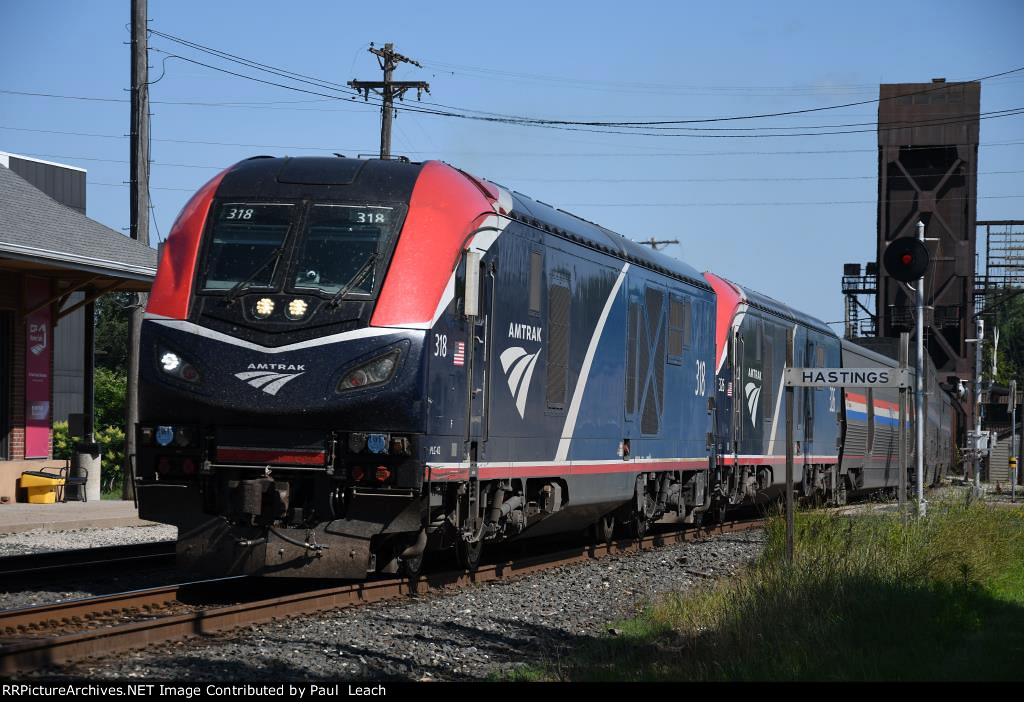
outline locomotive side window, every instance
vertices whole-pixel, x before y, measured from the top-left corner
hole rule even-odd
[[[204,291],[227,290],[249,279],[248,287],[266,287],[272,284],[281,257],[280,253],[294,215],[295,206],[286,204],[245,203],[228,202],[220,205],[213,228],[202,286]]]
[[[347,286],[350,294],[371,294],[375,286],[377,266],[372,258],[378,255],[383,241],[391,231],[394,215],[393,208],[370,206],[314,205],[310,210],[307,226],[299,245],[299,253],[293,269],[292,282],[295,288],[314,289],[331,294],[337,293]]]
[[[668,345],[668,363],[681,364],[684,350],[691,343],[691,334],[692,316],[690,300],[671,296],[669,310]]]
[[[665,292],[652,286],[645,289],[644,302],[647,318],[646,337],[639,345],[640,355],[638,367],[638,376],[641,380],[641,433],[648,435],[659,434],[661,414],[663,405],[666,357],[665,308]]]
[[[531,254],[529,278],[529,312],[533,315],[539,315],[541,311],[541,301],[543,266],[543,256],[541,252],[532,250]]]
[[[570,342],[570,324],[571,296],[568,277],[562,273],[554,273],[548,292],[548,322],[550,330],[550,339],[547,349],[547,376],[546,399],[548,408],[561,410],[565,408],[568,380],[568,361]]]
[[[639,313],[639,305],[635,300],[631,300],[628,307],[627,327],[625,407],[627,417],[634,415],[636,410],[637,358],[638,327]]]
[[[774,342],[773,335],[774,327],[766,323],[763,338],[764,345],[762,355],[763,361],[762,370],[763,374],[762,389],[762,401],[764,417],[769,420],[773,419],[774,408],[773,393],[775,388],[774,361]]]

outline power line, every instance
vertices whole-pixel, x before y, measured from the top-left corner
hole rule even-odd
[[[877,175],[863,175],[859,176],[777,176],[698,178],[554,178],[526,176],[493,176],[489,179],[544,183],[607,183],[611,184],[634,183],[720,183],[743,182],[800,182],[877,180]],[[59,154],[32,152],[25,152],[24,156],[72,161],[85,161],[120,164],[128,164],[127,160]],[[150,160],[151,164],[156,166],[216,170],[223,170],[232,164],[215,165],[156,161]],[[1024,170],[1002,170],[998,171],[979,171],[977,175],[1001,175],[1024,174]],[[943,175],[947,172],[943,168],[931,171],[915,170],[915,176],[926,175]],[[890,175],[889,179],[903,179],[905,175]]]
[[[830,200],[828,201],[806,201],[790,202],[776,201],[772,202],[750,203],[746,202],[718,203],[566,203],[561,207],[600,207],[604,208],[621,207],[665,208],[722,207],[780,207],[830,205],[878,205],[878,200]],[[974,200],[1010,200],[1024,198],[1024,194],[1002,194],[998,195],[979,195]],[[196,187],[154,187],[153,190],[169,190],[179,192],[196,192]],[[90,179],[87,184],[114,187],[128,187],[129,183],[107,183]],[[914,203],[912,199],[904,200],[890,200],[891,203]],[[965,198],[948,198],[945,200],[968,200]]]
[[[695,202],[681,203],[677,202],[651,203],[565,203],[563,207],[614,207],[675,208],[708,207],[794,206],[837,205],[866,204],[877,204],[877,200],[835,200],[833,201],[775,201],[753,202]],[[972,199],[980,200],[1024,198],[1024,194],[997,195],[978,196]],[[915,199],[891,199],[887,202],[914,203]],[[973,198],[943,198],[946,200],[971,199]]]
[[[858,131],[868,132],[880,129],[900,129],[912,126],[926,126],[959,123],[947,117],[932,117],[923,119],[884,123],[874,121],[834,124],[812,125],[747,127],[664,127],[654,126],[649,129],[664,131],[676,130],[695,131],[768,131],[806,129],[829,129],[864,126],[872,128]],[[259,109],[330,112],[363,111],[359,106],[354,110],[331,110],[319,108],[278,107],[283,104],[318,102],[330,102],[338,99],[335,95],[315,101],[225,102],[216,102],[197,100],[151,100],[150,104],[160,104],[180,106],[223,107],[249,109]],[[109,103],[125,103],[128,99],[9,90],[0,88],[0,94]],[[1024,112],[1024,106],[980,113],[979,117],[984,118],[1002,116],[1012,116]],[[624,134],[633,134],[634,132],[603,131],[599,133]],[[834,132],[841,134],[857,132]],[[962,120],[970,121],[974,116]],[[425,85],[420,82],[411,85]]]
[[[489,80],[533,81],[587,89],[614,90],[618,92],[651,92],[661,94],[672,92],[703,95],[746,96],[773,96],[781,94],[799,96],[818,96],[824,93],[837,94],[858,94],[871,93],[877,90],[877,84],[853,84],[845,85],[813,84],[782,86],[683,85],[679,84],[625,81],[603,81],[529,73],[525,73],[482,67],[433,61],[424,61],[425,66],[435,68],[438,72],[477,78],[482,76]]]
[[[836,105],[757,114],[681,120],[654,120],[632,121],[565,120],[534,118],[496,113],[483,113],[435,103],[424,103],[424,109],[410,110],[428,114],[500,123],[554,128],[563,127],[618,127],[622,128],[690,124],[758,119],[814,113],[830,110],[877,103],[886,100],[944,90],[954,84],[943,83],[921,90],[885,98],[876,98]],[[152,30],[156,34],[203,52],[208,53],[283,77],[300,76],[291,79],[316,85],[323,88],[344,92],[339,84],[244,58],[171,35]],[[293,86],[288,86],[234,72],[173,54],[168,55],[247,79],[267,83],[288,89],[309,92]],[[990,80],[1024,71],[1024,66],[976,78],[974,82]],[[462,114],[429,109],[425,106],[441,107],[447,110],[460,110]],[[789,136],[809,136],[814,134],[795,134]],[[655,135],[640,133],[646,136]]]
[[[450,151],[448,155],[519,157],[540,158],[591,157],[610,158],[643,157],[665,158],[686,157],[774,156],[779,155],[828,155],[866,153],[877,153],[877,148],[857,148],[853,149],[784,150],[704,151],[603,152],[555,152],[551,151],[535,152],[516,151],[512,152],[483,152],[478,150],[462,152]],[[285,144],[248,143],[160,138],[153,138],[152,141],[167,143],[252,148],[304,150],[328,153],[341,152],[362,153],[373,147],[312,146]],[[112,139],[125,139],[127,135],[39,129],[0,125],[0,130]],[[979,144],[981,148],[1024,144],[1024,139]],[[931,149],[931,145],[903,147],[908,150]],[[435,154],[436,150],[424,151],[407,151],[410,154]]]

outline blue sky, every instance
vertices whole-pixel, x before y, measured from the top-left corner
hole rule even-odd
[[[366,47],[390,41],[424,68],[402,67],[395,78],[430,81],[432,102],[479,111],[573,120],[687,119],[806,109],[874,99],[878,83],[972,79],[1024,66],[1024,2],[827,2],[607,2],[490,4],[475,2],[210,2],[151,0],[151,28],[284,69],[339,83],[352,79],[379,80],[379,69]],[[603,134],[473,122],[404,111],[395,122],[393,151],[416,159],[439,158],[635,238],[679,238],[666,253],[764,291],[827,321],[842,320],[841,265],[874,257],[877,158],[875,132],[807,137],[697,138]],[[0,0],[0,90],[110,99],[114,102],[0,94],[0,149],[88,168],[88,214],[117,230],[128,226],[128,1]],[[218,60],[152,36],[153,166],[154,239],[165,234],[190,193],[224,166],[251,155],[375,154],[379,139],[378,109],[355,101],[326,99],[233,77],[159,53],[170,52],[263,78],[273,77]],[[1024,219],[1024,116],[982,120],[978,214],[981,219]],[[759,126],[801,126],[874,122],[878,106],[870,104],[757,122]],[[982,112],[1024,107],[1024,71],[982,84]]]

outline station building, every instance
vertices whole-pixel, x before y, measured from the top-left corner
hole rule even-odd
[[[156,251],[86,216],[86,170],[0,151],[0,496],[15,500],[17,478],[25,471],[57,466],[52,459],[52,424],[75,412],[92,412],[94,303],[101,295],[117,291],[149,291],[156,273]]]

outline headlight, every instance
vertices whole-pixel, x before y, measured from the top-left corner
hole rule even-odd
[[[264,319],[270,316],[275,308],[275,304],[273,300],[269,298],[261,298],[255,303],[254,310],[254,315],[260,319]]]
[[[157,347],[157,359],[159,368],[165,373],[175,378],[179,379],[192,383],[198,382],[200,378],[198,371],[180,355],[165,348]]]
[[[287,307],[286,314],[287,317],[292,320],[298,320],[304,317],[308,308],[308,303],[299,298],[297,298],[290,301]]]
[[[400,349],[395,349],[345,374],[337,386],[337,391],[342,392],[385,384],[390,380],[396,370],[401,354]]]

